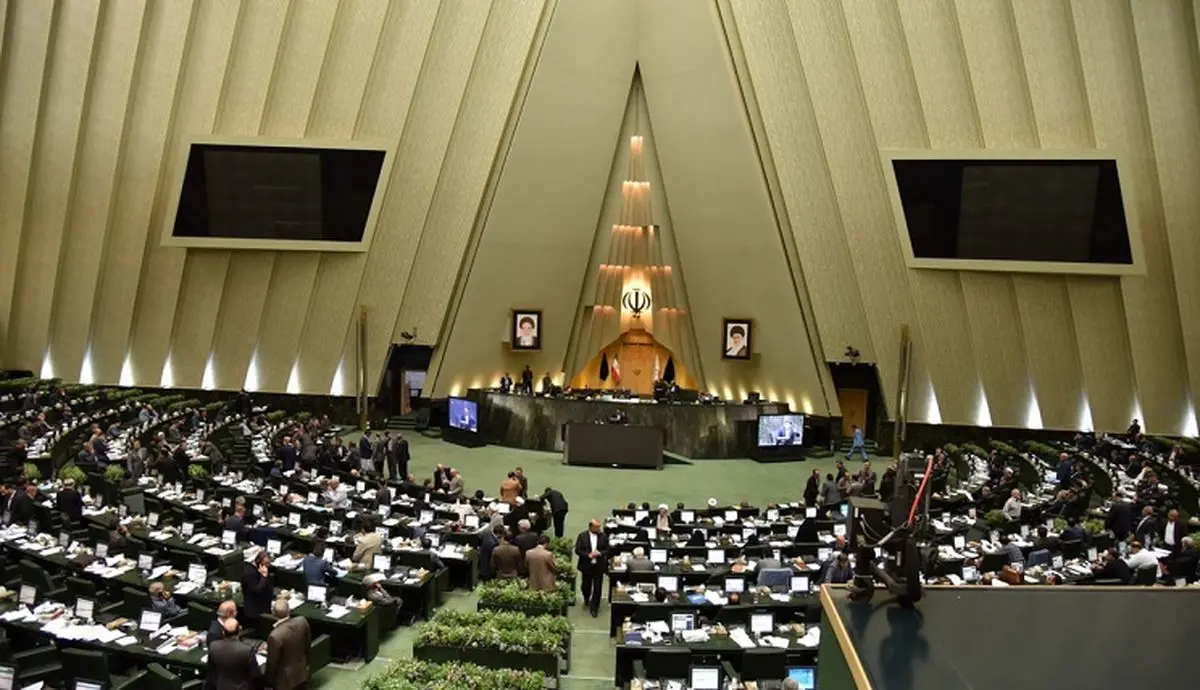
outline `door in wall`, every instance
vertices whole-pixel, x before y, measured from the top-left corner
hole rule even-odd
[[[850,438],[853,434],[853,426],[856,425],[866,433],[868,394],[867,390],[857,389],[839,389],[838,394],[838,399],[842,414],[842,435]]]

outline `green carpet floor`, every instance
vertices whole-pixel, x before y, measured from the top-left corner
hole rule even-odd
[[[437,463],[461,470],[469,493],[481,489],[493,496],[508,472],[518,465],[524,467],[533,494],[550,485],[563,492],[570,505],[565,528],[569,537],[584,529],[589,518],[609,516],[613,508],[631,501],[674,504],[680,500],[691,506],[700,506],[711,496],[726,504],[745,500],[761,507],[769,502],[800,500],[808,473],[817,468],[822,475],[833,470],[836,457],[792,463],[760,464],[748,459],[694,461],[693,465],[667,465],[663,471],[569,467],[562,464],[559,454],[494,447],[466,448],[409,434],[411,456],[410,471],[419,478],[430,477]],[[569,617],[575,626],[570,674],[562,679],[562,690],[610,690],[616,661],[613,643],[608,636],[608,606],[604,601],[598,618],[592,619],[583,607],[571,607]],[[360,686],[367,677],[386,668],[390,660],[409,657],[416,628],[398,628],[382,642],[379,656],[371,663],[357,669],[327,668],[313,679],[314,686],[323,690],[349,690]],[[470,592],[452,592],[447,595],[445,606],[473,611],[477,598]],[[887,459],[878,459],[876,470],[881,472]],[[852,471],[858,468],[857,460],[847,465]]]

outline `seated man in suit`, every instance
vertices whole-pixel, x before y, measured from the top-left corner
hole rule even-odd
[[[72,525],[77,525],[82,521],[83,507],[83,498],[75,488],[75,482],[71,478],[63,481],[63,487],[56,496],[56,504],[65,521]]]
[[[654,570],[654,564],[646,557],[644,548],[639,546],[634,548],[632,555],[626,565],[628,572],[645,572]]]
[[[1200,568],[1200,551],[1195,546],[1192,537],[1188,536],[1181,539],[1182,544],[1180,549],[1174,554],[1173,558],[1174,566],[1173,571],[1188,579],[1189,584],[1196,579],[1197,569]]]
[[[221,621],[219,628],[220,635],[216,640],[211,640],[212,630],[210,636],[205,687],[221,690],[228,688],[252,689],[260,686],[262,679],[262,673],[257,660],[254,648],[238,639],[240,628],[236,617],[230,617]]]
[[[850,565],[848,557],[845,553],[839,552],[836,556],[830,563],[824,579],[824,583],[835,584],[844,584],[851,581],[854,576],[853,569]]]
[[[327,547],[322,541],[316,541],[313,546],[312,551],[304,557],[301,564],[306,583],[310,585],[325,586],[331,578],[336,577],[336,570],[323,558]]]
[[[1059,539],[1049,536],[1048,529],[1043,525],[1037,528],[1037,537],[1034,541],[1033,551],[1044,549],[1050,551],[1059,551],[1061,546]]]
[[[399,598],[392,595],[382,586],[386,578],[382,573],[372,573],[363,578],[363,583],[366,588],[366,598],[370,601],[376,604],[385,606],[394,605],[399,606],[401,601]]]
[[[1080,541],[1084,539],[1086,535],[1085,530],[1079,525],[1079,521],[1077,517],[1071,516],[1066,518],[1067,526],[1062,532],[1060,536],[1062,541]]]
[[[311,642],[311,631],[308,621],[303,617],[291,617],[287,598],[278,598],[274,604],[271,612],[277,620],[267,638],[267,658],[264,678],[266,687],[275,690],[292,690],[308,686],[309,670],[308,655]]]
[[[222,638],[223,634],[223,628],[225,621],[232,618],[236,623],[237,611],[236,603],[231,600],[227,600],[220,603],[217,609],[217,616],[210,626],[207,633],[207,642],[211,648],[212,643]]]
[[[170,597],[170,593],[166,591],[162,582],[154,582],[149,585],[148,591],[152,610],[161,612],[166,619],[180,614],[182,611],[178,604]]]
[[[1097,579],[1110,580],[1118,580],[1122,584],[1128,584],[1132,579],[1132,572],[1128,564],[1119,557],[1116,549],[1109,549],[1103,553],[1099,562],[1092,564],[1093,573]]]

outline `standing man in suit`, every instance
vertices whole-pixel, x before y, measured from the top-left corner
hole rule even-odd
[[[515,477],[520,485],[520,492],[519,494],[521,498],[528,498],[528,480],[524,473],[523,467],[519,466],[515,468],[514,473]]]
[[[609,547],[608,537],[601,531],[601,523],[593,518],[589,523],[588,529],[577,536],[575,550],[577,555],[583,596],[593,618],[598,616]]]
[[[1112,531],[1117,541],[1123,541],[1127,538],[1133,527],[1132,508],[1131,504],[1120,499],[1115,494],[1106,518],[1106,528]]]
[[[561,538],[564,533],[565,518],[568,511],[568,503],[561,492],[548,486],[543,493],[543,499],[551,513],[555,533],[555,537]]]
[[[513,379],[506,371],[501,378],[499,384],[500,392],[507,394],[511,391],[513,384]]]
[[[558,573],[554,556],[546,547],[549,542],[549,537],[542,535],[537,538],[537,545],[525,554],[525,563],[528,574],[528,585],[531,590],[547,592],[555,592]]]
[[[260,686],[263,676],[257,661],[254,649],[237,638],[240,629],[236,617],[228,617],[220,622],[221,638],[210,642],[208,653],[206,687],[215,690],[254,690]]]
[[[479,578],[483,581],[492,580],[495,576],[495,572],[492,566],[492,554],[500,542],[499,538],[493,529],[484,529],[480,535],[480,545],[478,551],[478,558]],[[503,526],[498,529],[503,530]]]
[[[246,563],[242,582],[243,598],[243,614],[248,622],[255,623],[261,615],[269,612],[271,599],[273,592],[273,586],[268,576],[270,559],[269,554],[264,550],[257,554],[252,564]]]
[[[265,685],[273,690],[294,690],[308,687],[309,675],[308,653],[311,642],[311,631],[308,621],[302,617],[291,617],[287,599],[281,598],[275,601],[272,612],[277,620],[267,638],[267,657],[265,677]]]
[[[375,471],[382,477],[385,470],[388,449],[391,443],[390,432],[384,431],[382,435],[375,439],[373,451],[373,456]]]
[[[363,434],[359,441],[359,454],[360,460],[368,461],[373,458],[373,441],[371,437],[371,432],[368,430],[363,432]]]
[[[227,600],[220,603],[217,609],[217,618],[211,623],[207,633],[207,643],[211,646],[215,642],[223,637],[223,631],[226,621],[231,618],[234,619],[234,625],[237,626],[236,615],[237,617],[237,610],[236,603],[231,600]]]
[[[1173,553],[1178,552],[1182,546],[1183,540],[1187,533],[1187,529],[1180,519],[1178,509],[1172,508],[1168,513],[1166,522],[1163,528],[1162,537],[1164,546]]]
[[[493,531],[498,540],[498,544],[493,550],[491,556],[491,564],[494,575],[497,579],[505,580],[518,578],[523,562],[519,548],[509,543],[507,529],[502,525],[497,525]]]
[[[1154,516],[1154,508],[1146,505],[1143,509],[1142,517],[1134,531],[1135,539],[1147,545],[1151,545],[1158,533],[1157,522]]]
[[[391,478],[395,480],[404,480],[408,475],[408,468],[410,457],[409,444],[402,434],[398,433],[395,442],[395,455],[396,467]]]
[[[521,374],[521,387],[525,394],[532,394],[533,390],[533,372],[527,364]]]

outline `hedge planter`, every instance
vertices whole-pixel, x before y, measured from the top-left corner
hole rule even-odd
[[[432,646],[422,646],[413,648],[413,658],[440,663],[470,663],[487,668],[506,668],[538,671],[557,680],[559,673],[559,655],[547,653],[521,653],[485,648],[463,648]]]
[[[477,611],[498,611],[517,612],[530,617],[534,617],[543,615],[558,616],[567,616],[567,606],[563,605],[558,607],[536,606],[531,605],[523,606],[496,604],[487,604],[480,602],[477,606]]]

